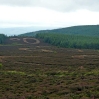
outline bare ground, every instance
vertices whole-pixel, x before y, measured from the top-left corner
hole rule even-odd
[[[34,38],[23,38],[23,40],[25,43],[32,44],[39,44],[40,42],[38,39]],[[28,42],[27,39],[32,39],[36,41],[33,43]]]

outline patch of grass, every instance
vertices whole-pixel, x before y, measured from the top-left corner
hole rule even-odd
[[[3,66],[1,62],[0,64],[0,68],[1,70]]]
[[[26,75],[26,73],[25,72],[13,71],[8,71],[4,73],[9,74],[15,74],[22,75]]]
[[[87,72],[86,71],[85,76],[91,75],[95,75],[93,76],[97,75],[95,76],[99,75],[99,70],[95,70],[97,69],[90,71],[91,72]]]

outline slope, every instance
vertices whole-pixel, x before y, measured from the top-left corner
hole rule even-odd
[[[55,29],[51,30],[44,30],[33,32],[22,34],[18,36],[34,36],[39,33],[60,33],[65,34],[78,35],[91,36],[99,36],[99,25],[85,25],[81,26],[75,26],[64,28]]]

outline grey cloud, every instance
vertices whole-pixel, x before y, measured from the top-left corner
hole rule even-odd
[[[0,5],[4,5],[17,6],[28,6],[37,7],[35,6],[39,7],[43,7],[59,11],[73,11],[79,9],[85,9],[97,11],[99,10],[99,0],[0,0]]]
[[[35,6],[35,4],[36,4],[41,0],[0,0],[0,5],[4,5],[17,6]]]

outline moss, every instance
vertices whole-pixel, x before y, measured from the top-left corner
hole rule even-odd
[[[26,75],[25,72],[21,72],[15,71],[8,71],[5,73],[10,74],[17,74],[22,75]]]

